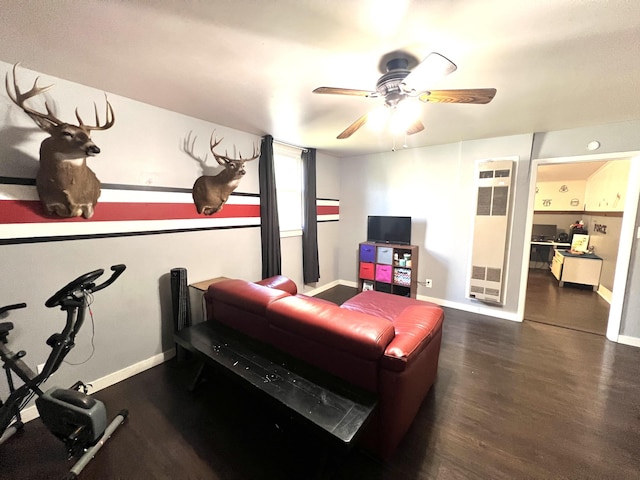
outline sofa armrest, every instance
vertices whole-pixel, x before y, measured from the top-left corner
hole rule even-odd
[[[274,289],[282,290],[292,295],[297,295],[297,286],[293,281],[286,277],[282,275],[276,275],[271,277],[255,282],[256,284],[268,287]]]
[[[408,364],[424,350],[434,337],[440,332],[444,315],[441,307],[434,303],[375,291],[367,291],[358,294],[342,304],[341,308],[369,314],[387,319],[392,322],[395,330],[395,336],[386,349],[381,361],[382,368],[398,372],[404,371]]]
[[[404,370],[411,361],[421,353],[432,340],[441,331],[444,314],[440,307],[428,305],[412,305],[405,308],[393,321],[395,335],[392,341],[388,344],[381,362],[381,366],[386,369],[399,372]]]

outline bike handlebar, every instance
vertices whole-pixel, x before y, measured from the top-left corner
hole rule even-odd
[[[14,304],[1,307],[0,308],[0,315],[1,315],[8,311],[16,309],[26,308],[28,304],[24,303],[17,303],[19,304]]]
[[[119,264],[111,267],[112,273],[111,277],[97,287],[94,282],[104,273],[104,269],[98,269],[84,274],[78,277],[60,289],[45,302],[45,306],[51,308],[62,304],[66,299],[77,299],[76,294],[80,290],[88,293],[92,293],[100,290],[112,284],[122,273],[127,267],[123,264]]]
[[[108,279],[103,283],[97,286],[93,286],[92,292],[96,292],[105,288],[114,283],[117,278],[123,273],[127,266],[123,264],[112,265],[111,268],[112,272],[114,272],[109,279]]]

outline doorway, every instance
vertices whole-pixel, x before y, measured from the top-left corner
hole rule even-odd
[[[633,224],[625,223],[620,212],[617,221],[620,234],[615,247],[617,259],[609,256],[608,269],[608,279],[615,277],[615,281],[608,281],[610,289],[604,288],[604,292],[596,293],[590,287],[573,284],[560,287],[558,280],[552,275],[546,264],[542,268],[530,268],[529,255],[523,261],[523,286],[522,291],[524,300],[521,304],[522,320],[534,321],[606,336],[611,340],[617,341],[619,333],[630,253],[630,241],[625,241],[626,236],[633,237]],[[530,244],[535,215],[535,192],[539,166],[568,166],[578,169],[580,165],[600,161],[612,161],[630,158],[634,155],[604,155],[577,158],[538,160],[532,161],[530,202],[527,214],[526,253],[530,253]],[[624,207],[624,216],[635,215],[638,203],[638,183],[629,176],[627,192],[627,207],[633,207],[633,212]],[[636,157],[631,160],[634,170],[640,160]],[[576,212],[553,212],[557,215],[566,213],[573,218]],[[559,221],[566,224],[565,231],[569,224],[565,218]],[[612,292],[614,282],[616,286],[616,293]]]

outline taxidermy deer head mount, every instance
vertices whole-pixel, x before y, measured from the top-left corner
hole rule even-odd
[[[37,87],[38,77],[29,91],[22,93],[16,82],[16,63],[13,67],[13,93],[10,88],[9,73],[5,77],[7,93],[13,102],[25,112],[39,127],[50,135],[41,143],[39,168],[36,178],[36,184],[39,197],[47,213],[65,217],[75,217],[82,216],[88,219],[93,215],[95,206],[100,195],[100,182],[92,170],[87,166],[86,157],[100,154],[100,149],[90,138],[91,131],[110,129],[114,123],[114,113],[111,105],[106,99],[106,122],[100,126],[97,108],[94,102],[95,120],[96,126],[85,125],[76,109],[75,113],[79,125],[66,123],[57,118],[52,112],[49,106],[45,101],[46,114],[25,105],[25,101],[46,91],[53,86]]]
[[[254,144],[252,157],[244,159],[240,153],[238,159],[228,157],[227,151],[224,155],[217,154],[214,149],[223,139],[217,140],[214,136],[215,130],[210,137],[210,150],[218,164],[224,168],[218,175],[203,175],[195,181],[192,191],[194,203],[199,214],[211,215],[221,210],[231,194],[238,186],[242,178],[246,173],[245,168],[245,162],[255,160],[261,154]],[[184,151],[201,164],[204,172],[207,166],[207,156],[203,159],[192,153],[196,138],[191,139],[191,131],[184,142]]]

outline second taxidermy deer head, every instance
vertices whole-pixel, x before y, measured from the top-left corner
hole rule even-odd
[[[100,148],[89,138],[92,130],[106,130],[114,125],[114,114],[111,104],[106,100],[106,119],[104,124],[100,125],[97,108],[94,104],[96,126],[85,125],[76,110],[77,125],[66,123],[56,118],[45,101],[46,113],[40,112],[25,105],[25,101],[46,91],[53,86],[37,87],[38,77],[29,91],[22,93],[17,85],[16,76],[17,63],[13,68],[13,94],[11,91],[8,72],[5,79],[7,93],[13,102],[22,109],[39,127],[50,135],[41,143],[39,168],[36,178],[36,184],[39,197],[48,214],[55,214],[61,217],[75,217],[82,216],[88,219],[93,215],[95,206],[100,195],[100,182],[93,171],[87,165],[86,158],[100,153]]]
[[[241,153],[237,159],[227,157],[227,152],[223,155],[218,154],[213,150],[224,139],[216,140],[213,131],[210,141],[210,150],[216,160],[224,169],[216,175],[203,175],[195,181],[192,191],[194,203],[199,214],[211,215],[221,210],[231,194],[238,186],[242,178],[246,173],[245,168],[245,162],[253,160],[259,157],[260,153],[254,145],[253,153],[251,158],[243,159]],[[191,140],[191,134],[184,140],[184,151],[201,164],[204,171],[206,167],[206,155],[203,160],[192,152],[196,137]]]

